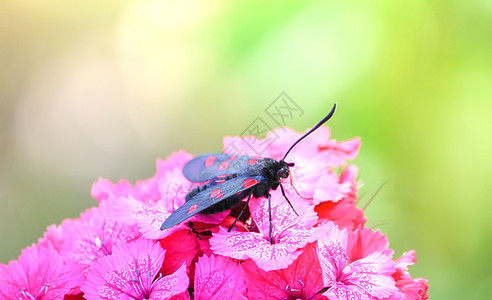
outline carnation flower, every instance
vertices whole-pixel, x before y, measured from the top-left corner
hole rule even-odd
[[[376,251],[366,256],[351,262],[350,258],[347,254],[348,235],[347,231],[333,227],[327,235],[318,240],[318,256],[322,270],[324,286],[329,289],[323,294],[334,299],[383,299],[396,293],[398,290],[395,286],[395,281],[391,276],[395,271],[395,264],[390,253],[382,251]]]
[[[73,259],[81,266],[85,273],[89,272],[92,264],[100,258],[112,254],[113,246],[122,243],[126,243],[137,239],[140,235],[136,228],[116,221],[110,214],[108,210],[108,203],[101,203],[99,207],[95,207],[81,214],[80,218],[76,220],[67,219],[57,229],[62,237],[62,241],[53,243],[65,260]],[[53,238],[53,233],[46,235],[48,239]]]
[[[82,271],[77,265],[71,261],[64,262],[62,258],[50,243],[40,245],[33,245],[23,250],[18,260],[13,260],[7,265],[0,265],[0,299],[43,299],[47,300],[56,299],[61,299],[66,295],[72,294],[75,291],[82,285],[84,279]]]
[[[186,266],[183,264],[177,271],[172,274],[165,276],[158,272],[163,264],[165,254],[165,250],[161,248],[159,243],[141,238],[135,241],[125,244],[118,245],[112,254],[101,259],[97,262],[88,275],[82,289],[85,299],[169,299],[174,296],[184,293],[188,286],[189,282],[186,272]]]
[[[321,127],[294,148],[287,160],[296,164],[290,170],[290,177],[281,181],[288,203],[279,189],[271,191],[271,217],[267,198],[251,198],[248,210],[229,232],[229,227],[235,220],[241,207],[214,214],[198,214],[175,226],[160,231],[161,224],[177,209],[184,204],[187,193],[201,183],[191,183],[183,174],[183,167],[194,157],[184,151],[175,152],[164,160],[157,160],[157,171],[153,177],[132,184],[124,180],[113,183],[101,178],[93,185],[91,193],[98,205],[81,214],[80,218],[64,220],[59,226],[51,225],[38,243],[23,250],[19,259],[0,266],[0,299],[228,299],[427,299],[427,279],[412,277],[407,268],[416,262],[415,250],[410,250],[395,260],[387,237],[379,231],[367,228],[364,211],[357,206],[357,167],[347,162],[356,158],[360,145],[359,137],[339,142],[331,138],[328,127]],[[268,134],[265,139],[234,137],[224,137],[224,152],[230,151],[232,144],[244,154],[257,156],[247,143],[269,144],[261,155],[280,160],[291,145],[302,135],[286,128],[280,128]]]
[[[210,241],[212,252],[233,258],[242,260],[250,258],[259,266],[266,271],[282,269],[288,267],[302,252],[297,250],[318,239],[317,238],[317,230],[313,228],[317,221],[317,217],[314,212],[313,207],[305,203],[301,206],[299,201],[293,203],[297,208],[299,215],[298,217],[279,192],[272,192],[272,216],[276,217],[272,220],[272,236],[273,244],[270,243],[270,225],[269,220],[268,205],[266,199],[255,199],[250,202],[250,209],[252,218],[256,225],[257,231],[247,232],[228,232],[225,228],[221,227],[219,233],[214,233]]]
[[[402,299],[406,300],[415,299],[420,299],[424,300],[428,298],[427,292],[428,288],[427,279],[423,278],[419,278],[413,279],[410,275],[408,271],[408,267],[416,262],[416,255],[414,250],[410,250],[402,255],[401,257],[396,260],[396,272],[392,275],[396,282],[399,292],[394,295],[391,299]]]
[[[271,271],[266,271],[258,266],[251,260],[245,261],[242,265],[244,273],[249,299],[285,299],[289,300],[300,299],[327,299],[319,293],[323,288],[323,282],[321,268],[316,254],[316,250],[313,244],[304,248],[301,255],[292,263],[287,268]]]

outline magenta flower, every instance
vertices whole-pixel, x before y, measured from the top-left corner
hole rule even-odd
[[[77,291],[82,284],[84,279],[82,271],[76,264],[70,261],[64,262],[61,256],[58,254],[50,243],[42,245],[33,245],[23,250],[20,257],[17,261],[10,261],[8,266],[0,264],[0,299],[41,299],[45,300],[56,299],[61,299],[66,295]]]
[[[161,231],[161,224],[178,208],[184,204],[187,193],[200,184],[189,182],[183,174],[183,166],[193,158],[184,151],[175,152],[164,160],[157,159],[157,170],[154,176],[132,184],[123,180],[113,183],[101,178],[93,185],[91,193],[99,205],[81,214],[80,218],[64,220],[59,226],[51,225],[37,244],[23,250],[18,260],[0,266],[0,299],[78,299],[356,299],[385,300],[408,299],[427,299],[428,280],[421,278],[412,278],[407,268],[416,262],[415,251],[411,250],[393,262],[393,251],[386,236],[379,231],[367,228],[363,209],[357,208],[357,166],[346,163],[354,159],[360,148],[360,138],[338,142],[331,138],[329,128],[321,127],[296,146],[286,160],[295,163],[288,178],[282,180],[282,185],[297,214],[285,200],[279,188],[271,192],[272,220],[270,227],[268,201],[264,198],[251,198],[248,210],[229,233],[228,228],[234,221],[241,207],[209,215],[197,214],[183,223]],[[257,155],[250,144],[270,145],[262,152],[262,156],[280,160],[285,152],[301,135],[287,128],[280,128],[268,134],[266,139],[231,137],[224,137],[224,153]]]
[[[100,258],[111,254],[114,245],[135,240],[141,235],[135,227],[120,223],[114,220],[108,211],[107,202],[102,202],[99,207],[93,208],[83,213],[80,219],[76,220],[65,220],[58,229],[63,237],[63,243],[56,243],[55,245],[60,254],[66,259],[73,259],[83,268],[85,275],[89,272],[94,262]],[[47,236],[53,239],[53,228]]]
[[[317,217],[312,206],[300,201],[293,202],[299,215],[298,217],[279,192],[272,192],[272,216],[276,217],[272,220],[273,232],[273,244],[270,243],[270,228],[268,212],[268,205],[266,199],[253,199],[250,203],[251,216],[254,221],[259,232],[227,232],[227,230],[221,227],[219,232],[214,234],[210,241],[211,248],[215,253],[237,259],[244,260],[250,258],[261,268],[266,271],[282,269],[287,267],[303,252],[299,250],[317,239],[318,230],[312,227],[317,223]]]
[[[130,243],[118,245],[114,250],[112,254],[98,260],[87,277],[86,281],[82,287],[85,299],[168,299],[186,292],[189,284],[189,280],[186,273],[186,267],[184,264],[175,272],[167,276],[163,276],[159,272],[164,260],[165,252],[158,243],[142,238]]]
[[[315,206],[315,210],[319,217],[319,223],[333,222],[341,228],[347,228],[354,230],[363,226],[367,220],[364,216],[364,212],[359,208],[357,206],[357,190],[356,181],[358,170],[356,166],[349,163],[343,170],[340,175],[339,184],[348,188],[348,192],[346,192],[340,200],[336,202],[330,201],[323,202]]]
[[[416,262],[416,255],[414,250],[410,250],[402,255],[401,257],[396,260],[396,271],[393,275],[393,277],[399,290],[391,299],[400,299],[409,300],[413,299],[424,300],[428,298],[427,292],[428,288],[427,279],[423,278],[419,278],[413,279],[410,275],[408,271],[408,267]]]
[[[209,256],[203,256],[199,258],[196,265],[195,278],[195,289],[194,298],[195,300],[204,299],[246,299],[246,286],[244,282],[243,274],[241,268],[237,262],[222,256],[213,255]]]
[[[318,256],[322,270],[324,286],[329,288],[324,295],[334,299],[382,299],[394,295],[398,290],[395,286],[395,281],[391,276],[395,271],[395,264],[392,260],[392,255],[386,252],[380,251],[376,251],[366,256],[351,262],[347,254],[348,234],[346,230],[340,230],[333,226],[329,234],[318,240]]]
[[[284,299],[288,300],[303,299],[326,299],[326,297],[318,293],[323,289],[323,281],[321,269],[316,253],[316,248],[312,244],[307,246],[302,250],[302,254],[292,263],[286,268],[280,270],[266,271],[259,267],[251,260],[247,260],[242,265],[248,293],[248,299]]]

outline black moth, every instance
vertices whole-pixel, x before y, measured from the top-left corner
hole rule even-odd
[[[192,182],[205,182],[200,186],[193,189],[185,196],[186,203],[171,214],[161,226],[161,230],[169,228],[182,222],[198,213],[210,214],[227,210],[239,205],[242,199],[248,197],[247,202],[234,223],[230,227],[229,232],[243,213],[249,202],[251,196],[268,198],[270,227],[270,240],[272,244],[271,205],[270,190],[276,190],[279,184],[283,195],[293,209],[282,187],[281,180],[289,176],[289,167],[293,167],[294,163],[285,163],[285,158],[295,145],[322,125],[331,118],[335,111],[336,103],[329,114],[325,117],[308,132],[296,141],[288,150],[280,161],[268,158],[239,155],[215,154],[205,154],[194,158],[183,167],[183,175]]]

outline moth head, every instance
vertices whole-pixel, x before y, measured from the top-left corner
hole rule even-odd
[[[290,172],[289,171],[289,167],[295,166],[294,165],[294,163],[287,163],[283,161],[281,161],[281,167],[278,169],[277,174],[278,178],[285,178],[289,177]]]

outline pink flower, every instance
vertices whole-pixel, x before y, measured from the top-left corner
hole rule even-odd
[[[191,189],[201,184],[188,181],[183,174],[183,167],[193,157],[184,151],[175,152],[165,160],[157,159],[157,171],[153,177],[132,184],[123,180],[113,183],[101,178],[94,184],[91,193],[100,205],[81,214],[80,218],[64,220],[60,226],[51,225],[37,244],[24,250],[17,261],[11,261],[8,266],[0,265],[0,299],[63,299],[67,300],[98,299],[281,299],[368,299],[372,300],[427,299],[427,280],[423,278],[412,279],[407,268],[416,262],[415,251],[409,251],[393,262],[394,251],[390,249],[387,237],[380,232],[365,227],[366,221],[363,210],[357,207],[357,167],[346,162],[355,158],[360,148],[360,138],[338,142],[331,139],[329,128],[321,127],[294,148],[286,160],[296,164],[290,168],[290,178],[282,179],[281,183],[293,208],[286,201],[280,188],[271,191],[271,223],[267,198],[252,198],[248,208],[231,232],[227,231],[242,207],[210,215],[198,214],[171,228],[160,230],[161,225],[174,211],[185,203],[185,197]],[[234,137],[224,137],[224,151],[228,153],[258,155],[251,146],[263,145],[262,156],[280,160],[288,149],[302,134],[286,128],[279,128],[269,133],[265,139]]]
[[[195,289],[194,298],[195,300],[206,299],[246,299],[246,288],[241,268],[238,264],[229,258],[221,256],[212,255],[210,256],[203,256],[199,258],[196,265],[195,278]]]
[[[390,254],[380,251],[373,252],[369,255],[349,263],[349,258],[347,254],[348,234],[346,230],[340,230],[333,226],[329,234],[318,240],[318,256],[322,269],[324,286],[329,288],[324,295],[334,299],[344,299],[348,298],[355,299],[382,299],[391,296],[399,290],[395,286],[395,282],[391,275],[395,270],[395,265]]]
[[[87,277],[86,281],[82,287],[85,299],[168,299],[186,292],[189,284],[189,280],[186,274],[186,267],[184,264],[175,272],[167,276],[158,273],[164,260],[165,252],[158,243],[141,238],[133,242],[126,244],[121,244],[116,247],[111,255],[105,257],[98,260]]]
[[[316,206],[315,209],[319,217],[319,223],[323,224],[328,221],[332,221],[341,228],[357,229],[363,226],[367,220],[364,216],[364,212],[359,208],[357,206],[357,194],[356,179],[358,170],[355,165],[349,164],[343,170],[340,176],[340,180],[339,182],[341,186],[346,186],[348,190],[338,202],[334,202],[330,201],[321,203]]]
[[[360,228],[348,232],[348,236],[346,252],[350,262],[366,257],[374,252],[379,251],[389,255],[393,256],[394,252],[393,250],[389,248],[389,242],[386,236],[381,233],[379,229],[375,231],[369,228]]]
[[[392,275],[396,282],[396,286],[398,287],[399,291],[394,298],[389,299],[401,299],[408,300],[415,299],[424,300],[428,298],[427,292],[428,288],[427,279],[423,278],[419,278],[413,279],[408,272],[408,267],[416,262],[416,255],[414,249],[404,253],[401,257],[396,260],[396,272]]]
[[[45,300],[56,299],[61,299],[66,295],[78,290],[84,279],[82,271],[75,263],[69,261],[65,263],[61,257],[49,242],[41,246],[39,245],[34,245],[23,250],[20,257],[17,261],[10,261],[8,266],[4,265],[0,265],[0,299],[41,299]]]
[[[311,244],[302,249],[302,254],[288,267],[280,270],[266,271],[259,267],[251,260],[247,260],[242,264],[248,293],[248,299],[286,299],[290,300],[299,299],[327,299],[322,295],[317,293],[323,289],[323,279],[320,265],[318,261],[314,245]]]
[[[66,259],[70,258],[75,260],[83,269],[86,274],[89,272],[91,267],[96,260],[112,253],[114,245],[135,240],[141,235],[134,226],[130,226],[118,222],[113,219],[108,211],[108,202],[101,202],[99,207],[93,208],[83,213],[80,219],[74,220],[65,220],[59,228],[63,237],[63,243],[58,243],[57,247],[60,254]],[[47,236],[53,236],[53,232]]]
[[[317,218],[312,206],[298,201],[292,203],[299,214],[299,217],[294,213],[292,209],[287,203],[280,192],[272,192],[272,208],[273,244],[270,243],[270,228],[268,206],[268,200],[261,198],[250,201],[250,207],[251,215],[259,232],[228,232],[222,227],[218,233],[214,233],[210,241],[211,248],[214,253],[230,257],[236,259],[244,260],[250,258],[261,268],[266,271],[276,270],[288,267],[303,251],[298,250],[317,239],[318,230],[312,227],[317,223]]]

